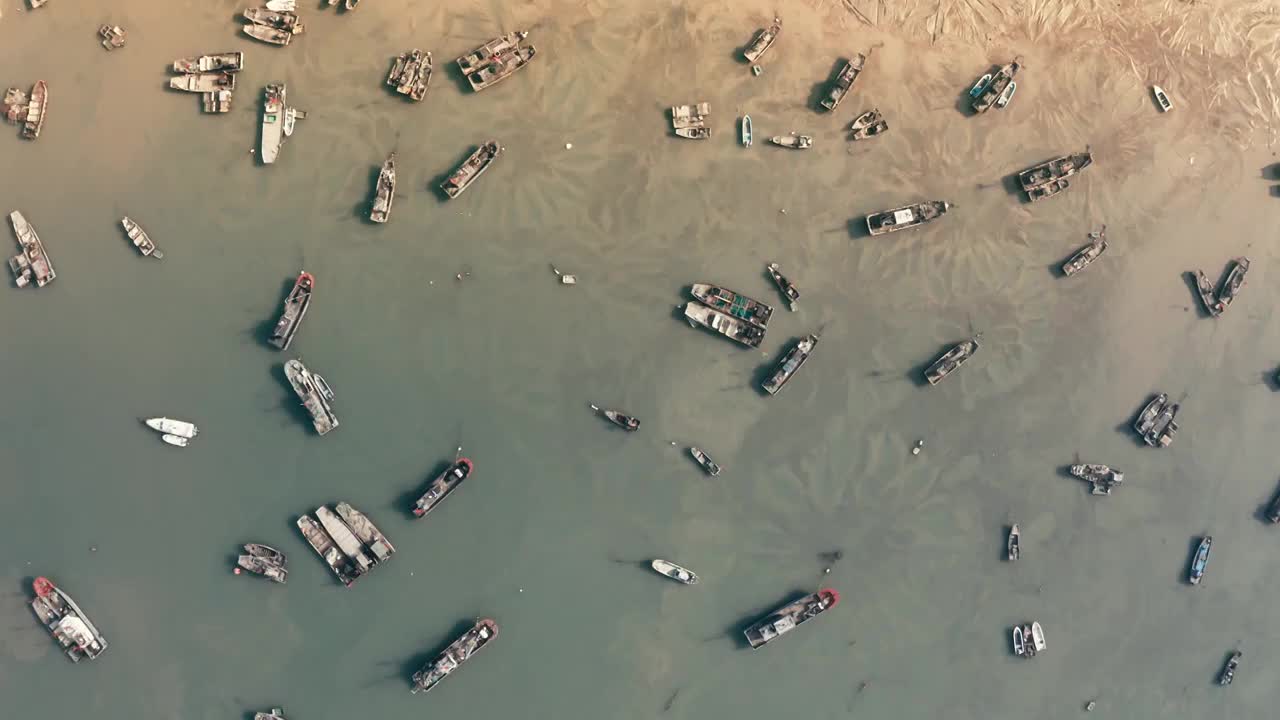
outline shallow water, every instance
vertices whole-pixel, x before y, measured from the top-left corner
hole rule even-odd
[[[3,292],[4,458],[0,518],[9,550],[0,568],[0,693],[15,711],[61,718],[227,718],[281,704],[292,719],[463,713],[470,717],[891,718],[1075,717],[1091,697],[1104,717],[1256,717],[1274,701],[1273,532],[1253,517],[1280,475],[1265,449],[1277,426],[1269,375],[1280,361],[1280,341],[1270,315],[1277,201],[1268,181],[1274,96],[1261,80],[1272,30],[1240,3],[1221,8],[1218,29],[1257,24],[1255,35],[1194,54],[1204,10],[1138,2],[1122,24],[1082,0],[1052,18],[1015,4],[984,41],[958,15],[878,17],[867,3],[821,3],[797,3],[757,79],[732,55],[772,14],[766,4],[579,2],[413,4],[379,0],[343,16],[302,3],[309,31],[283,50],[240,39],[234,2],[118,2],[100,18],[129,30],[129,47],[107,55],[92,37],[99,20],[56,0],[35,13],[3,7],[0,59],[10,85],[50,82],[50,118],[38,143],[0,136],[7,167],[0,194],[39,229],[60,276],[48,289]],[[337,585],[292,525],[299,513],[342,498],[369,513],[400,553],[349,591]],[[675,311],[693,281],[720,282],[779,307],[761,352],[686,327]],[[112,643],[100,662],[71,667],[24,606],[30,576],[46,573],[76,597]],[[529,27],[540,57],[508,82],[472,96],[444,69],[453,57],[510,27]],[[174,57],[236,48],[248,54],[230,115],[200,115],[198,97],[163,89]],[[758,653],[744,649],[738,629],[763,611],[822,582],[842,591],[842,606]],[[479,614],[501,623],[501,639],[427,697],[407,693],[411,671]],[[1063,196],[1030,206],[1009,191],[1011,173],[1089,143],[1098,161]],[[270,168],[253,162],[260,89],[285,80],[291,104],[310,112]],[[319,439],[299,416],[281,368],[296,355],[333,384],[341,428]],[[1200,266],[1212,277],[1240,253],[1254,260],[1247,289],[1221,320],[1202,319],[1181,273]],[[967,119],[955,106],[976,75],[1018,54],[1028,66],[1009,109]],[[316,298],[290,354],[272,353],[261,340],[300,267],[317,276]],[[936,197],[959,207],[933,226],[872,240],[856,230],[866,212]],[[1181,433],[1165,451],[1142,448],[1124,428],[1150,392],[1182,398]],[[422,105],[407,104],[381,86],[391,56],[416,45],[433,51],[439,73]],[[426,521],[411,521],[406,502],[461,444],[478,472]],[[507,151],[462,199],[443,204],[429,188],[476,144],[493,136]],[[816,115],[805,105],[842,55],[875,47],[867,71],[834,115]],[[239,543],[266,541],[292,556],[285,587],[229,575]],[[779,396],[766,399],[754,386],[793,338],[821,329],[816,355]],[[981,354],[938,388],[921,388],[917,371],[945,346],[981,331]],[[666,107],[710,101],[716,136],[700,144],[666,138]],[[362,221],[380,162],[397,151],[399,194],[386,227]],[[1126,485],[1102,499],[1060,472],[1075,456],[1123,468]],[[197,421],[203,432],[183,453],[164,445],[134,419],[161,413]],[[1086,272],[1067,280],[1050,272],[1104,222],[1112,248]],[[1011,657],[1007,627],[1033,618],[1044,624],[1050,649],[1030,663]],[[868,143],[845,143],[842,128],[872,105],[884,111],[892,131]],[[125,213],[140,221],[167,255],[160,264],[139,259],[116,224]],[[702,575],[695,589],[664,582],[639,564],[655,556],[682,562]],[[1195,536],[1216,537],[1204,587],[1181,582]],[[803,292],[798,312],[787,314],[763,267],[776,259]],[[616,432],[589,412],[590,403],[624,408],[644,420],[638,434]],[[817,137],[806,154],[768,147],[765,137],[795,130]],[[1227,651],[1246,652],[1235,686],[1212,685]],[[1002,526],[1019,522],[1024,559],[1004,564]],[[727,469],[709,480],[683,450],[700,445]],[[756,147],[737,147],[735,118],[745,110],[755,119]],[[1144,89],[1152,81],[1171,91],[1176,111],[1160,116]],[[551,265],[580,276],[576,287],[558,285]]]

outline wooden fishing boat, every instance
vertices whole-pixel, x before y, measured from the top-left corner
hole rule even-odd
[[[886,132],[889,126],[876,108],[860,114],[852,123],[850,129],[851,135],[850,139],[854,141],[874,137]]]
[[[456,63],[464,75],[476,72],[486,66],[498,56],[515,51],[528,35],[528,31],[514,31],[489,41],[477,48],[471,52],[457,58]]]
[[[670,108],[672,127],[676,130],[684,128],[704,127],[710,114],[709,102],[703,102],[692,105],[684,105],[674,106]]]
[[[345,501],[339,501],[334,508],[336,514],[351,531],[373,559],[376,564],[387,561],[396,551],[394,547],[389,540],[372,522],[369,517]],[[325,520],[317,513],[323,524]]]
[[[837,606],[840,600],[839,593],[832,589],[823,589],[815,593],[802,597],[775,610],[746,629],[744,633],[751,647],[757,649],[798,627],[800,625]]]
[[[1150,431],[1154,425],[1157,417],[1168,402],[1168,396],[1164,393],[1160,393],[1148,402],[1148,403],[1135,419],[1134,426],[1135,431],[1141,436],[1145,436]]]
[[[700,325],[714,331],[748,347],[757,348],[762,342],[765,334],[765,330],[757,326],[738,319],[727,314],[706,306],[691,302],[686,304],[684,315],[691,326],[696,327]]]
[[[431,53],[414,49],[408,53],[400,55],[394,60],[385,82],[398,93],[407,96],[414,102],[419,102],[424,99],[433,75],[433,66]]]
[[[303,26],[298,16],[292,12],[276,12],[263,8],[251,8],[243,11],[243,17],[254,24],[278,29],[297,34],[303,32]]]
[[[1008,86],[1004,90],[996,101],[996,105],[997,109],[1002,109],[1007,106],[1015,94],[1017,86],[1017,82],[1010,82]]]
[[[1188,575],[1188,580],[1190,584],[1197,585],[1202,581],[1209,557],[1213,537],[1206,535],[1202,539],[1194,553]]]
[[[1213,317],[1219,317],[1226,307],[1216,298],[1215,288],[1203,271],[1196,269],[1194,273],[1197,288],[1197,292],[1202,303],[1207,312]]]
[[[340,424],[331,408],[329,399],[333,392],[323,392],[316,381],[316,377],[299,359],[291,359],[285,363],[284,368],[286,376],[291,386],[312,418],[314,427],[318,435],[324,435],[336,428]]]
[[[974,84],[969,92],[969,98],[975,98],[981,94],[993,77],[994,76],[990,73],[985,74]]]
[[[40,79],[33,87],[26,107],[21,134],[23,138],[33,140],[38,138],[42,130],[46,115],[48,100],[48,87],[46,81]]]
[[[1082,270],[1096,260],[1108,248],[1105,232],[1106,228],[1105,224],[1099,232],[1090,234],[1091,242],[1071,256],[1062,266],[1062,272],[1067,276],[1071,276]]]
[[[1015,523],[1010,528],[1007,539],[1007,560],[1011,562],[1018,560],[1020,556],[1020,532],[1017,524]]]
[[[513,51],[496,56],[487,64],[465,75],[474,92],[479,92],[492,86],[510,77],[516,72],[527,65],[536,56],[536,50],[533,45],[520,47]]]
[[[431,690],[446,677],[457,669],[497,636],[499,627],[493,619],[482,618],[469,630],[453,642],[442,652],[431,660],[412,676],[413,685],[411,690],[414,694]]]
[[[1092,495],[1109,495],[1112,489],[1122,483],[1124,478],[1123,472],[1112,468],[1104,464],[1076,464],[1069,467],[1069,473],[1073,476],[1084,480],[1092,484]]]
[[[270,546],[258,543],[248,543],[243,546],[246,553],[254,557],[260,558],[272,563],[282,565],[286,563],[287,559],[284,553]]]
[[[1242,652],[1238,651],[1233,651],[1227,660],[1219,676],[1218,681],[1219,685],[1224,686],[1232,684],[1235,673],[1242,657]]]
[[[172,89],[198,93],[213,92],[224,89],[234,90],[236,83],[236,75],[226,72],[215,72],[213,73],[204,73],[188,74],[170,78],[169,83]]]
[[[782,22],[780,18],[775,17],[770,27],[758,30],[753,39],[743,51],[744,58],[751,63],[756,63],[775,42],[781,30]]]
[[[250,24],[242,26],[243,32],[248,36],[266,43],[281,46],[287,46],[290,42],[293,36],[292,32],[257,24]]]
[[[957,369],[971,358],[976,352],[979,347],[978,341],[981,335],[977,335],[954,346],[941,356],[925,370],[925,377],[930,385],[935,385]]]
[[[1058,194],[1067,189],[1070,185],[1070,181],[1065,178],[1061,178],[1050,181],[1027,190],[1027,195],[1030,202],[1036,202]]]
[[[772,307],[762,302],[723,287],[705,283],[695,283],[691,289],[691,295],[698,301],[716,310],[765,330],[774,311]]]
[[[810,136],[793,134],[788,136],[774,136],[770,138],[770,142],[776,145],[783,147],[802,150],[811,148],[813,144],[813,138]]]
[[[490,166],[503,149],[496,140],[490,140],[483,144],[466,159],[440,186],[449,199],[456,198],[468,189]]]
[[[1238,295],[1245,283],[1245,278],[1250,266],[1250,260],[1246,257],[1239,257],[1233,259],[1231,268],[1222,286],[1217,293],[1217,299],[1223,311],[1229,306]]]
[[[866,218],[866,225],[869,233],[874,236],[922,225],[942,217],[953,206],[947,201],[928,201],[870,214]]]
[[[674,563],[660,559],[654,559],[651,563],[651,567],[657,572],[675,581],[685,585],[690,585],[697,584],[699,580],[698,576],[693,572]]]
[[[1020,64],[1015,61],[1001,67],[983,87],[977,95],[971,95],[970,108],[976,113],[982,113],[988,110],[994,104],[1005,91],[1020,68]]]
[[[752,121],[749,115],[744,115],[741,122],[741,142],[744,147],[751,147],[752,143]],[[708,130],[708,137],[709,135],[709,128]]]
[[[296,523],[304,537],[344,586],[349,587],[364,573],[352,563],[351,559],[340,550],[334,541],[315,519],[308,515],[304,515],[299,517]]]
[[[71,596],[45,577],[36,577],[32,584],[34,597],[30,602],[33,612],[71,660],[76,663],[85,658],[92,660],[98,658],[108,646],[105,638]]]
[[[790,310],[794,312],[797,308],[797,302],[800,296],[798,289],[784,276],[780,273],[780,265],[775,262],[767,264],[767,269],[771,277],[779,289],[788,301]]]
[[[718,476],[721,472],[721,467],[717,464],[703,451],[696,447],[690,447],[689,452],[702,469],[710,476]]]
[[[1026,641],[1024,635],[1022,625],[1015,625],[1012,632],[1014,654],[1019,657],[1027,657]]]
[[[175,60],[173,64],[173,71],[186,74],[220,72],[238,72],[244,68],[244,53],[237,51],[211,54]]]
[[[1033,166],[1019,173],[1018,177],[1021,188],[1028,192],[1035,187],[1076,174],[1092,164],[1092,154],[1087,150],[1085,152],[1058,157]]]
[[[280,563],[274,562],[262,557],[249,554],[242,554],[237,557],[237,575],[241,569],[267,578],[281,584],[287,583],[288,570]]]
[[[801,340],[785,354],[772,374],[762,382],[762,387],[768,394],[773,395],[777,394],[809,358],[820,337],[815,334],[811,334]]]
[[[127,39],[127,32],[119,26],[101,25],[98,31],[102,47],[108,51],[122,48],[126,45]]]
[[[381,168],[376,185],[375,197],[371,206],[369,214],[370,220],[377,223],[387,223],[394,198],[396,183],[395,155],[393,151],[389,156]]]
[[[1140,433],[1143,440],[1149,446],[1160,448],[1170,446],[1173,437],[1179,428],[1178,423],[1174,419],[1180,408],[1179,404],[1166,402],[1162,395],[1158,412],[1155,416],[1146,426],[1146,430]]]
[[[1159,85],[1151,85],[1151,91],[1154,98],[1162,112],[1167,112],[1172,109],[1172,104],[1166,92]]]
[[[711,135],[711,128],[707,127],[690,127],[688,128],[678,128],[673,131],[676,136],[688,139],[708,139]]]
[[[846,62],[831,81],[824,95],[819,102],[819,107],[824,110],[829,111],[835,110],[851,88],[853,84],[862,71],[867,57],[861,53],[856,53],[852,59]]]
[[[620,411],[608,409],[603,409],[593,404],[590,406],[593,410],[607,419],[614,424],[627,431],[637,431],[640,425],[640,421],[636,418]]]
[[[424,517],[458,487],[465,480],[474,472],[474,463],[467,457],[458,457],[447,469],[431,481],[427,486],[423,494],[417,498],[412,509],[413,515],[418,518]]]
[[[145,231],[134,221],[126,216],[121,221],[124,228],[128,236],[135,246],[143,256],[159,259],[163,259],[163,253],[158,250]]]
[[[283,302],[282,312],[268,339],[268,343],[280,350],[286,350],[292,341],[309,307],[314,286],[314,278],[309,272],[301,271],[293,287]]]

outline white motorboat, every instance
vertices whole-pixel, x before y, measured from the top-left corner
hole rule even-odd
[[[1038,653],[1045,650],[1047,646],[1046,644],[1043,629],[1038,621],[1031,624],[1031,640],[1035,650]]]
[[[193,437],[198,434],[198,429],[193,423],[164,417],[144,419],[144,421],[147,426],[166,435],[171,435],[188,439]]]
[[[691,571],[676,564],[662,559],[655,559],[651,562],[651,566],[656,572],[682,584],[688,585],[697,584],[699,580],[696,574]]]
[[[184,448],[188,446],[189,442],[189,438],[170,434],[162,434],[162,440],[171,445]]]

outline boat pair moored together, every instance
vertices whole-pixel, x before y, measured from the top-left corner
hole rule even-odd
[[[170,79],[170,88],[201,94],[203,111],[207,113],[228,113],[232,106],[232,92],[235,87],[235,74],[244,68],[244,53],[236,51],[211,54],[179,59],[174,61],[172,69],[181,76]]]
[[[1070,187],[1070,177],[1090,166],[1093,160],[1091,152],[1087,149],[1082,153],[1064,155],[1036,165],[1019,173],[1018,178],[1021,189],[1025,192],[1030,202],[1035,202],[1055,195]]]
[[[242,569],[282,584],[287,581],[286,557],[283,553],[267,545],[255,543],[248,543],[243,546],[245,553],[238,556],[235,574],[239,574]]]
[[[1175,417],[1181,406],[1177,403],[1171,402],[1166,393],[1159,393],[1147,403],[1134,422],[1134,430],[1148,446],[1160,448],[1168,447],[1179,427]]]
[[[24,139],[33,140],[38,138],[44,125],[49,96],[49,89],[45,80],[36,81],[29,94],[17,88],[8,88],[3,98],[2,108],[6,120],[21,127],[20,134]]]
[[[386,79],[385,84],[415,102],[420,102],[424,99],[433,75],[432,53],[414,49],[409,52],[396,57]]]
[[[773,308],[762,302],[719,286],[703,283],[693,284],[691,293],[696,302],[686,303],[684,313],[686,320],[694,327],[701,325],[748,347],[759,347],[763,340]]]
[[[1220,287],[1215,289],[1213,285],[1202,271],[1198,270],[1194,271],[1198,295],[1205,309],[1211,317],[1219,317],[1234,300],[1245,284],[1246,275],[1250,267],[1250,260],[1246,257],[1239,257],[1233,259],[1229,264],[1229,270]]]
[[[295,35],[302,34],[306,28],[294,11],[274,11],[266,7],[261,8],[251,8],[243,11],[243,18],[249,22],[243,26],[243,33],[262,42],[279,46],[287,46]]]
[[[190,422],[163,417],[146,418],[142,421],[150,428],[161,434],[161,439],[166,443],[178,447],[187,447],[189,443],[198,433],[198,427]]]
[[[710,112],[709,102],[701,102],[691,105],[679,105],[670,107],[672,129],[675,135],[687,139],[708,139],[711,134],[711,128],[707,125]],[[743,144],[750,147],[752,134],[752,127],[750,117],[745,117],[743,123]]]
[[[535,46],[522,44],[528,35],[528,31],[513,31],[490,41],[455,60],[458,67],[474,92],[480,92],[506,79],[525,66],[536,56]]]
[[[293,133],[298,119],[306,119],[307,113],[287,105],[287,89],[284,83],[266,85],[264,89],[264,97],[261,127],[261,137],[259,157],[264,164],[273,164],[277,158],[280,148]]]
[[[999,68],[993,73],[989,73],[981,77],[970,90],[970,107],[973,112],[979,114],[984,113],[992,107],[1003,108],[1010,102],[1016,90],[1015,76],[1021,67],[1016,60]]]

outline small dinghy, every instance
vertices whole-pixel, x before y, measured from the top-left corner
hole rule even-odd
[[[774,136],[770,138],[770,142],[781,147],[802,150],[811,148],[813,144],[813,138],[810,136],[793,134],[788,136]]]
[[[313,383],[323,398],[331,403],[335,399],[335,394],[325,379],[321,376],[313,372],[312,377]]]
[[[641,423],[638,419],[616,410],[605,410],[593,404],[590,407],[595,411],[602,415],[614,424],[628,431],[636,431]]]
[[[794,312],[797,308],[797,302],[800,294],[797,288],[784,276],[780,273],[780,265],[775,262],[771,262],[767,267],[768,272],[775,283],[783,294],[789,301],[789,309]]]
[[[690,453],[707,474],[711,476],[718,476],[721,471],[721,467],[712,460],[705,452],[696,447],[690,447]]]
[[[741,122],[741,142],[743,146],[749,148],[752,144],[752,121],[749,115],[744,115]]]
[[[1158,85],[1151,86],[1151,91],[1156,101],[1162,112],[1168,112],[1172,107],[1171,102],[1166,92]]]
[[[1026,642],[1022,626],[1015,626],[1012,631],[1013,643],[1013,649],[1016,656],[1024,658],[1027,654]]]
[[[189,422],[162,417],[145,419],[144,421],[146,425],[156,431],[168,435],[172,435],[184,438],[191,438],[198,434],[198,429],[194,424]]]
[[[184,448],[188,446],[189,442],[189,438],[170,434],[162,434],[162,440],[166,443],[175,446]]]
[[[1018,560],[1020,555],[1020,531],[1016,523],[1011,526],[1008,534],[1007,543],[1007,560],[1011,562]]]
[[[980,78],[974,85],[969,92],[969,98],[975,98],[984,91],[988,83],[992,80],[993,76],[991,73],[987,73]]]
[[[689,585],[697,584],[699,580],[696,574],[691,571],[676,564],[662,559],[654,559],[651,564],[652,568],[657,572],[682,584]]]
[[[1007,106],[1016,92],[1017,85],[1016,81],[1009,84],[997,99],[996,104],[997,109],[1001,109]]]

